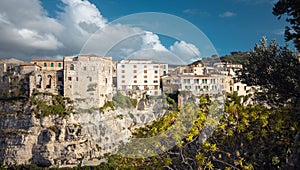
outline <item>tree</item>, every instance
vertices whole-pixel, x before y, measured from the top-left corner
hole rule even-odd
[[[279,20],[285,13],[287,16],[286,21],[290,23],[291,26],[289,27],[288,25],[285,29],[285,39],[288,41],[293,40],[296,48],[300,53],[300,1],[298,0],[279,0],[275,5],[273,9],[273,13],[276,17],[277,15]]]
[[[295,108],[300,105],[300,64],[295,55],[286,47],[279,47],[274,39],[268,46],[265,36],[260,42],[260,44],[256,44],[253,50],[248,57],[248,61],[244,64],[239,77],[242,81],[242,82],[252,86],[261,86],[261,92],[257,94],[257,99],[260,101],[266,102],[269,106],[278,108],[279,107],[288,105]]]
[[[204,142],[201,141],[201,132],[204,128],[204,124],[208,121],[207,112],[207,108],[211,103],[207,97],[200,97],[201,103],[197,110],[197,117],[192,127],[186,137],[179,140],[177,145],[161,154],[155,156],[144,158],[137,158],[137,159],[122,157],[115,155],[108,156],[108,162],[99,166],[102,168],[108,167],[112,169],[206,169],[279,169],[284,167],[291,154],[290,150],[294,148],[294,137],[297,132],[297,127],[300,122],[294,119],[293,114],[286,109],[269,109],[263,106],[243,106],[240,102],[241,98],[235,94],[228,96],[225,106],[225,112],[213,134]],[[136,130],[135,137],[148,137],[155,136],[167,130],[176,124],[179,119],[179,113],[171,112],[145,127]],[[148,151],[144,149],[142,152]]]

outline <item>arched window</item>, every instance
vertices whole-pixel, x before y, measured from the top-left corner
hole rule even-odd
[[[48,77],[48,86],[47,84],[46,88],[51,88],[52,78],[52,76],[50,75],[46,76]]]
[[[37,88],[41,88],[42,81],[42,77],[43,76],[39,75],[37,77]]]
[[[70,70],[74,70],[74,65],[72,63],[70,66]]]

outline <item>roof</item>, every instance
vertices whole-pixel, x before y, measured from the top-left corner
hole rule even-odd
[[[10,58],[10,59],[3,60],[2,59],[3,63],[12,64],[21,64],[25,62],[14,58]]]
[[[51,59],[43,59],[34,58],[30,60],[32,61],[31,62],[41,61],[45,61],[58,62],[63,62],[63,60]]]
[[[35,64],[29,63],[23,62],[25,63],[20,64],[20,66],[34,66],[41,67]]]

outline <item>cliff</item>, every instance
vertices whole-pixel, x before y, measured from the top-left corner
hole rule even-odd
[[[163,114],[162,110],[152,109],[162,107],[160,99],[150,105],[144,110],[138,110],[134,108],[125,108],[116,109],[106,108],[104,112],[94,109],[77,111],[74,113],[72,102],[62,98],[58,98],[52,95],[37,95],[29,100],[25,99],[21,100],[4,101],[0,101],[0,160],[1,166],[7,167],[11,166],[29,164],[34,164],[45,167],[68,167],[100,164],[103,160],[95,159],[100,157],[107,153],[114,153],[118,148],[121,143],[130,141],[131,134],[131,130],[144,125],[152,121]]]

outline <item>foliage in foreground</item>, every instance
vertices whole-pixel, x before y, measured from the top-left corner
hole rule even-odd
[[[229,96],[225,108],[225,112],[213,134],[204,142],[201,141],[201,132],[205,124],[208,120],[208,112],[207,107],[210,103],[207,98],[201,96],[201,100],[206,104],[201,104],[197,110],[197,117],[192,127],[186,137],[178,141],[177,145],[171,149],[159,155],[146,158],[140,158],[136,159],[130,158],[126,158],[115,155],[108,156],[109,162],[98,166],[103,168],[136,169],[142,168],[149,169],[157,168],[170,169],[213,169],[217,168],[224,169],[278,169],[284,167],[290,158],[291,153],[294,149],[294,137],[297,132],[299,121],[294,119],[292,113],[287,109],[268,109],[262,106],[243,106],[235,101],[239,97],[235,96]],[[155,136],[167,130],[176,124],[177,119],[180,113],[171,112],[147,127],[142,128],[136,131],[135,137],[148,137]]]

